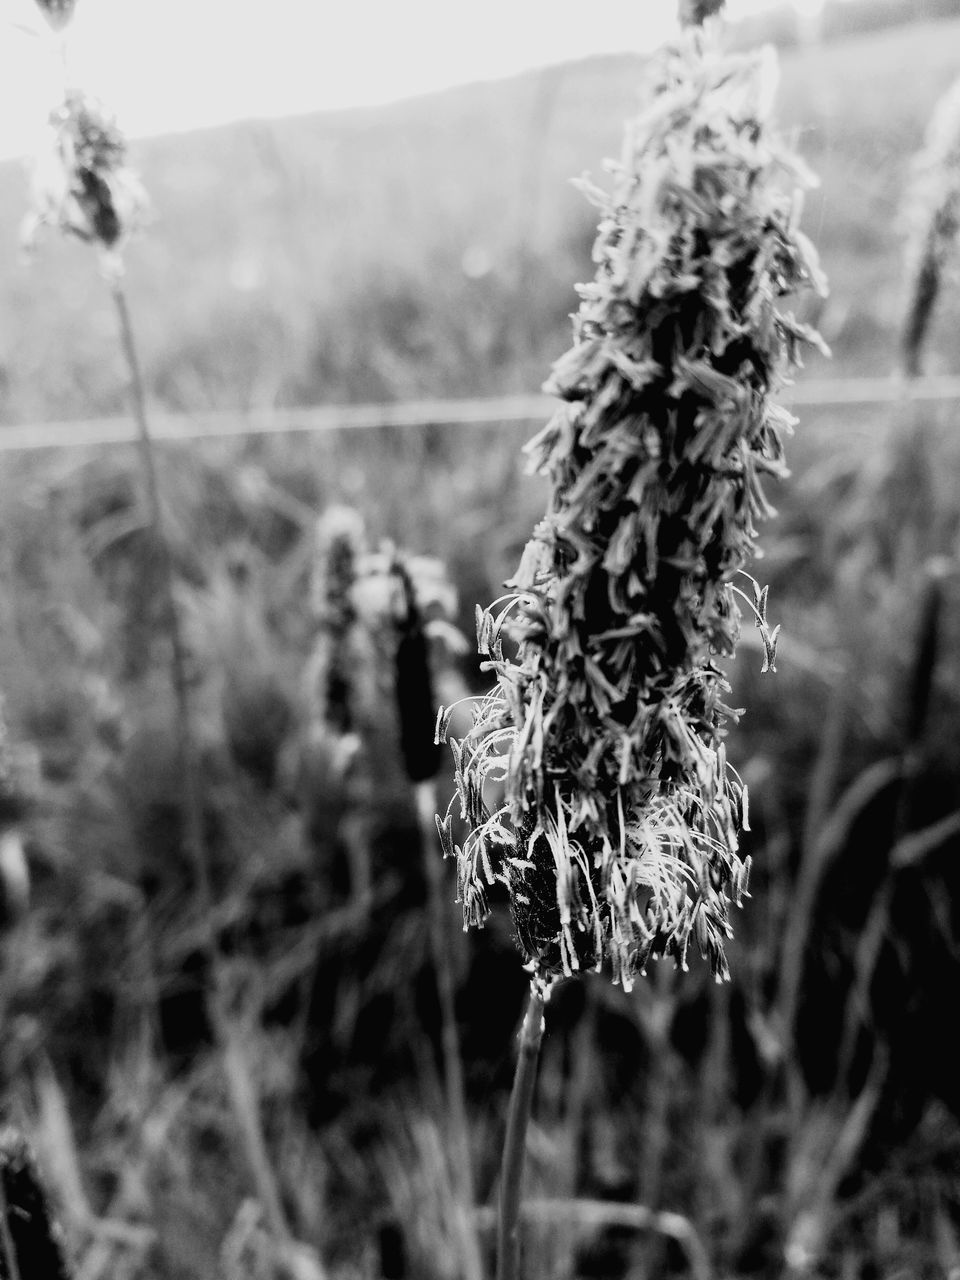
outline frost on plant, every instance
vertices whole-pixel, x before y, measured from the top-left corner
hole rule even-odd
[[[109,251],[117,250],[141,221],[147,201],[141,182],[126,164],[126,139],[113,118],[96,99],[77,89],[69,90],[62,104],[51,113],[49,145],[36,161],[33,176],[33,210],[24,228],[24,241],[31,245],[40,227],[50,225]]]
[[[724,978],[729,906],[744,894],[749,865],[738,853],[739,831],[747,825],[745,792],[724,751],[724,725],[733,717],[718,660],[733,655],[739,632],[738,596],[747,602],[773,665],[776,635],[767,628],[765,596],[744,571],[755,550],[758,522],[769,513],[761,480],[784,474],[781,436],[793,419],[771,399],[805,343],[820,340],[777,304],[784,295],[822,282],[813,249],[798,228],[799,190],[812,179],[783,147],[768,123],[776,68],[771,54],[724,56],[702,31],[691,30],[656,58],[649,102],[628,129],[610,193],[582,184],[601,212],[594,281],[582,287],[573,346],[557,363],[546,388],[565,402],[527,449],[531,465],[551,480],[550,507],[526,548],[508,595],[478,615],[479,648],[497,683],[476,705],[474,727],[453,749],[460,809],[470,829],[461,848],[454,844],[452,809],[439,824],[447,855],[456,855],[465,925],[483,924],[492,885],[506,886],[520,947],[537,972],[549,976],[605,965],[627,987],[651,956],[670,955],[685,967],[690,939]],[[450,713],[440,713],[437,736],[445,736]]]

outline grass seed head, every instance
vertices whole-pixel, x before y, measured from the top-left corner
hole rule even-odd
[[[730,908],[746,891],[748,867],[737,846],[745,818],[745,792],[724,751],[725,724],[733,717],[718,660],[734,655],[740,624],[735,582],[753,583],[744,570],[754,554],[758,523],[771,511],[761,490],[764,476],[785,474],[780,436],[793,422],[772,398],[804,344],[819,338],[780,306],[783,296],[822,281],[813,249],[798,228],[798,189],[809,177],[784,148],[768,122],[776,71],[771,54],[726,56],[694,27],[654,59],[650,102],[629,127],[610,193],[586,186],[600,211],[595,280],[582,286],[573,347],[556,364],[546,388],[565,402],[527,449],[532,468],[550,478],[551,503],[526,550],[507,597],[478,615],[479,651],[498,682],[476,705],[474,729],[453,744],[459,801],[469,832],[458,855],[460,896],[466,924],[482,924],[492,884],[505,885],[522,952],[541,974],[560,975],[605,965],[627,987],[652,957],[668,954],[685,968],[691,941],[723,978]],[[772,664],[776,633],[767,629],[765,594],[755,585],[749,603]],[[440,827],[449,853],[453,838],[450,814]]]
[[[37,160],[33,176],[33,210],[23,229],[24,242],[31,246],[41,226],[48,225],[114,253],[142,221],[147,201],[142,184],[126,163],[126,140],[115,120],[98,100],[74,88],[68,91],[62,104],[50,116],[50,146]]]
[[[66,27],[72,18],[76,5],[76,0],[37,0],[38,7],[53,30],[59,31]]]
[[[312,661],[311,680],[314,719],[338,735],[352,734],[357,728],[356,683],[358,669],[368,665],[357,651],[362,641],[355,600],[355,589],[362,559],[366,552],[364,522],[358,511],[346,506],[332,506],[317,521],[312,587],[312,595],[316,637]]]
[[[434,685],[425,617],[408,563],[395,551],[390,558],[390,575],[395,587],[395,607],[392,614],[395,641],[394,654],[395,693],[400,732],[400,747],[406,773],[412,782],[419,783],[436,776],[440,763],[440,746],[435,739],[435,708]]]
[[[680,0],[679,9],[679,18],[682,25],[695,25],[700,24],[710,17],[718,13],[723,9],[725,0]]]

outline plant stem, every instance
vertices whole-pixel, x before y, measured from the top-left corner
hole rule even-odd
[[[10,1232],[9,1219],[10,1208],[7,1197],[4,1183],[5,1171],[0,1166],[0,1257],[3,1263],[3,1270],[0,1274],[5,1274],[9,1280],[21,1280],[21,1275],[18,1264],[17,1252]]]
[[[473,1214],[476,1203],[471,1161],[471,1148],[462,1063],[456,1017],[454,981],[452,967],[452,949],[448,944],[447,925],[448,916],[443,888],[442,864],[434,818],[438,808],[436,786],[431,779],[416,784],[415,790],[418,818],[421,834],[428,893],[428,910],[432,957],[440,1011],[444,1080],[452,1151],[459,1192],[461,1216],[461,1240],[465,1280],[482,1280],[483,1270]]]
[[[519,1280],[519,1226],[527,1128],[534,1094],[537,1067],[544,1026],[544,1008],[548,990],[535,972],[531,981],[529,1000],[521,1029],[519,1055],[509,1107],[501,1174],[497,1280]]]
[[[121,342],[129,373],[132,404],[137,430],[142,469],[146,485],[149,522],[159,562],[166,628],[171,648],[171,674],[177,712],[177,730],[183,791],[186,847],[194,868],[201,912],[209,921],[213,899],[203,820],[203,804],[199,778],[199,759],[192,723],[186,650],[176,604],[174,565],[163,517],[154,449],[147,418],[144,388],[129,310],[121,278],[113,276],[109,283],[119,322]],[[205,941],[208,957],[215,970],[216,946],[211,932]]]
[[[122,347],[130,378],[130,388],[147,499],[149,523],[159,561],[166,628],[171,650],[171,677],[176,705],[178,750],[183,792],[184,835],[187,852],[193,866],[201,921],[201,943],[209,968],[211,982],[208,999],[214,1038],[222,1060],[230,1102],[241,1133],[252,1180],[274,1235],[283,1241],[290,1237],[277,1181],[269,1161],[259,1113],[259,1098],[245,1054],[228,1017],[225,977],[213,917],[214,899],[205,831],[199,756],[193,726],[187,655],[175,595],[175,569],[163,517],[155,455],[147,417],[145,393],[132,324],[120,273],[110,272],[108,279],[118,318]]]

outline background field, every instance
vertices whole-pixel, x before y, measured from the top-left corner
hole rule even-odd
[[[889,403],[804,409],[759,570],[784,633],[777,676],[762,678],[752,631],[732,674],[734,704],[750,709],[728,746],[753,791],[754,895],[739,921],[729,987],[663,970],[628,998],[597,979],[560,988],[551,1008],[530,1157],[530,1193],[634,1204],[684,1215],[703,1250],[667,1229],[534,1227],[528,1278],[704,1276],[942,1277],[960,1273],[960,1064],[952,1038],[958,976],[960,697],[956,407],[891,399]],[[363,516],[369,540],[440,558],[461,599],[453,618],[470,637],[474,602],[497,596],[544,504],[541,481],[522,475],[523,423],[457,428],[443,425],[165,446],[161,465],[198,707],[217,929],[236,988],[231,1023],[287,1224],[335,1278],[458,1275],[457,1225],[441,1091],[437,997],[426,941],[424,881],[413,798],[400,764],[389,670],[371,659],[372,705],[362,744],[375,800],[337,789],[305,748],[305,680],[315,635],[308,596],[317,514],[347,502]],[[7,1113],[30,1134],[52,1182],[83,1277],[313,1276],[258,1218],[247,1141],[207,1017],[196,886],[185,857],[155,552],[142,518],[134,453],[114,447],[5,454],[0,487],[0,675],[14,765],[0,798],[0,837],[22,841],[32,881],[32,909],[2,935],[0,1085]],[[129,288],[153,405],[188,412],[535,391],[568,342],[575,281],[589,278],[593,214],[567,180],[613,154],[636,97],[640,61],[611,57],[377,110],[237,126],[134,146],[155,219],[129,252]],[[807,313],[833,348],[832,365],[813,357],[803,378],[894,374],[903,312],[904,194],[933,103],[960,72],[960,18],[950,16],[783,51],[782,120],[823,182],[803,216],[832,283],[830,300]],[[27,186],[19,165],[0,166],[0,420],[5,425],[125,412],[112,312],[91,254],[50,240],[28,268],[15,251]],[[491,1204],[524,979],[501,909],[481,936],[450,935],[480,1205]],[[927,353],[930,373],[956,373],[957,291],[945,289]],[[483,685],[472,659],[437,647],[438,697]],[[373,892],[357,896],[349,856],[363,845]]]

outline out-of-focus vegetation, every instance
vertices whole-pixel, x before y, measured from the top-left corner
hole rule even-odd
[[[599,59],[381,109],[246,124],[137,144],[133,157],[150,186],[155,222],[130,256],[130,286],[151,387],[158,404],[176,409],[391,399],[430,394],[498,393],[536,387],[567,340],[573,281],[588,278],[594,216],[568,179],[586,170],[602,178],[602,159],[618,149],[621,125],[636,104],[640,60],[623,57]],[[903,26],[784,55],[780,114],[824,184],[809,201],[805,222],[831,269],[832,299],[818,320],[836,355],[831,372],[887,372],[897,329],[900,299],[898,215],[909,163],[933,104],[955,75],[960,19]],[[55,419],[121,410],[124,384],[113,355],[113,317],[103,303],[95,263],[72,246],[47,245],[32,270],[25,270],[15,247],[27,188],[21,165],[9,162],[0,172],[0,413],[7,422]]]
[[[960,597],[955,406],[922,410],[903,404],[804,412],[759,571],[783,628],[777,676],[764,676],[747,627],[732,700],[750,709],[728,746],[752,792],[754,883],[730,953],[730,985],[660,967],[628,997],[599,981],[561,987],[550,1007],[529,1163],[529,1277],[942,1277],[960,1265],[960,1066],[950,1032],[960,946],[956,861],[960,846]],[[229,981],[229,1045],[243,1060],[291,1235],[322,1257],[330,1277],[454,1277],[459,1250],[417,814],[400,756],[389,656],[370,648],[360,781],[312,749],[305,683],[316,636],[309,591],[316,515],[340,501],[362,513],[369,538],[444,557],[468,632],[474,603],[494,598],[543,508],[542,485],[519,474],[520,429],[438,426],[166,449],[161,474],[197,699],[217,932]],[[35,1144],[85,1279],[308,1276],[314,1255],[276,1234],[260,1206],[202,994],[207,975],[192,870],[186,861],[155,547],[145,526],[133,453],[93,450],[6,457],[0,487],[0,678],[8,730],[0,792],[0,861],[6,893],[0,976],[0,1083],[6,1111]],[[158,220],[130,255],[130,284],[155,401],[181,409],[530,389],[567,344],[573,280],[588,277],[592,217],[565,179],[613,150],[634,99],[638,63],[613,58],[385,110],[233,128],[138,148]],[[823,183],[805,213],[834,290],[818,321],[836,354],[831,374],[892,371],[902,317],[899,212],[912,154],[936,99],[960,70],[958,20],[878,32],[785,56],[782,112]],[[3,256],[0,352],[6,421],[122,411],[110,311],[92,263],[78,250],[51,244],[30,272]],[[485,933],[451,945],[480,1205],[491,1203],[524,974],[500,912]],[[485,678],[438,646],[436,696],[447,702]],[[944,291],[926,367],[953,370],[954,303]],[[0,238],[13,247],[22,199],[18,169],[1,173]],[[653,1229],[598,1224],[597,1201],[647,1207]],[[545,1200],[573,1196],[594,1204],[555,1221]]]

